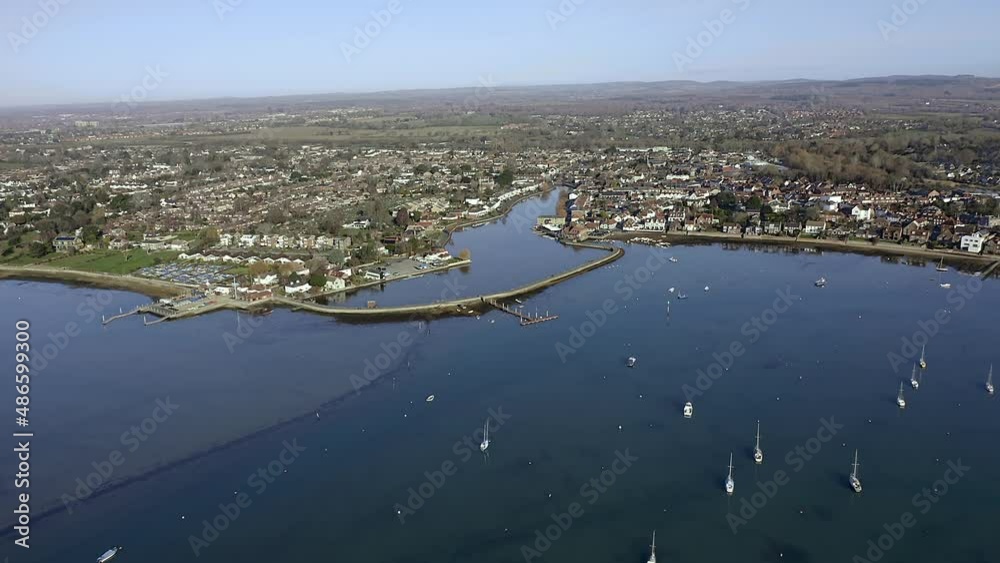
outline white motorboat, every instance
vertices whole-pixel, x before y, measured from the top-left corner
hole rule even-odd
[[[683,414],[685,418],[689,419],[693,417],[693,405],[691,402],[687,402],[683,409]]]

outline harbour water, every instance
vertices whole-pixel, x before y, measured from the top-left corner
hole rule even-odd
[[[646,562],[650,533],[656,528],[659,561],[850,562],[910,511],[915,520],[880,561],[1000,561],[993,543],[993,521],[1000,498],[999,401],[986,395],[983,385],[990,362],[1000,364],[996,347],[1000,284],[950,271],[951,291],[940,288],[935,266],[911,267],[864,256],[698,246],[655,249],[633,245],[622,260],[525,299],[525,310],[559,313],[558,321],[525,328],[503,313],[430,322],[357,325],[281,309],[258,319],[227,312],[147,328],[137,318],[104,328],[86,318],[88,298],[114,312],[147,301],[134,294],[29,282],[0,282],[0,309],[12,336],[14,319],[29,318],[34,342],[44,346],[72,321],[80,327],[33,381],[31,423],[36,434],[32,461],[34,506],[72,506],[33,522],[30,551],[13,547],[8,533],[3,552],[12,562],[91,560],[113,545],[125,545],[121,562],[257,561],[520,562],[528,545],[542,562]],[[517,264],[491,263],[488,245],[502,245],[511,222],[470,231],[488,250],[472,249],[476,267],[538,279],[589,258],[559,246],[519,252]],[[77,488],[118,449],[125,461],[101,482],[142,476],[107,493],[76,502]],[[907,410],[896,408],[896,391],[919,354],[901,343],[931,331],[920,390],[906,388]],[[177,407],[134,447],[121,439],[168,398]],[[427,276],[392,291],[391,301],[417,302],[446,277]],[[920,499],[958,461],[970,468],[931,503]],[[846,481],[855,448],[859,449],[864,494],[853,495]],[[756,420],[760,419],[765,464],[754,466],[752,451]],[[736,494],[728,498],[723,489],[729,453],[734,452]],[[750,502],[759,480],[772,494],[750,515],[742,501]],[[478,450],[481,427],[492,415],[491,445],[485,457]],[[351,377],[367,371],[382,378],[353,394]],[[693,420],[681,417],[686,388],[697,391]],[[10,482],[0,492],[5,507],[13,504]],[[769,487],[780,470],[788,483]],[[822,275],[830,281],[822,290],[812,285]],[[12,475],[12,455],[1,461]],[[521,244],[554,245],[534,238]]]

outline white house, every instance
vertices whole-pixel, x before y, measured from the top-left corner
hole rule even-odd
[[[874,211],[871,209],[865,209],[859,206],[852,207],[851,215],[853,219],[857,221],[866,222],[871,221],[874,217]]]
[[[296,286],[285,286],[284,290],[287,295],[302,294],[308,293],[311,287],[308,283]]]
[[[276,274],[269,274],[262,277],[255,278],[254,281],[255,284],[266,286],[268,287],[276,285],[279,279]]]
[[[328,280],[324,288],[327,291],[341,291],[346,289],[346,283],[343,279],[339,278],[334,278],[329,280]]]
[[[983,236],[982,232],[978,232],[970,235],[963,236],[961,240],[961,250],[977,254],[981,254],[985,243],[988,237]]]

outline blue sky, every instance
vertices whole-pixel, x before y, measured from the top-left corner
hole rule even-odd
[[[499,86],[640,80],[755,80],[801,78],[846,78],[895,74],[973,74],[1000,77],[1000,34],[994,29],[1000,18],[1000,1],[981,0],[562,0],[564,17],[556,0],[2,0],[0,7],[0,73],[7,87],[0,89],[0,106],[74,102],[111,102],[141,86],[150,68],[163,76],[148,83],[141,95],[151,100],[474,86],[485,80]],[[372,12],[386,9],[395,1],[400,9],[366,46],[355,42],[355,27],[377,29]],[[909,2],[911,12],[897,29],[882,33],[878,22],[892,22],[893,6]],[[679,66],[674,53],[682,54],[701,32],[703,51]],[[718,19],[727,8],[732,13],[714,36],[704,22]],[[35,33],[25,29],[23,17],[44,23]],[[49,18],[43,11],[43,4],[59,5],[59,12]],[[343,53],[346,44],[353,53],[349,60]]]

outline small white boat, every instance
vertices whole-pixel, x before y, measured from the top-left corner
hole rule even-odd
[[[97,563],[106,563],[116,558],[123,549],[124,548],[121,546],[111,548],[104,553],[97,559]]]
[[[709,292],[710,291],[710,287],[709,286],[705,286],[704,290],[705,292]]]
[[[670,287],[672,288],[669,288],[668,292],[672,294],[675,292],[675,287]]]
[[[679,261],[677,258],[673,257],[672,257],[669,260],[669,262],[674,263],[680,262]]]
[[[489,431],[489,422],[488,419],[484,425],[484,437],[480,447],[481,452],[485,453],[490,445],[489,436],[488,429]]]
[[[633,356],[627,359],[626,366],[630,368],[634,367],[635,366],[637,362],[637,358]]]
[[[941,288],[946,289],[950,289],[952,286],[952,284],[948,283],[941,283],[940,286]]]
[[[992,364],[988,375],[988,379],[986,383],[986,389],[989,395],[995,395],[995,388],[993,382],[993,368]]]
[[[936,269],[939,272],[948,272],[949,268],[944,265],[944,258],[942,258],[940,262],[940,263]]]
[[[851,486],[856,493],[862,493],[862,485],[858,476],[858,451],[856,450],[855,454],[855,458],[849,480]]]
[[[756,443],[753,454],[755,463],[759,465],[763,463],[763,459],[764,459],[762,450],[760,446],[760,421],[758,421],[757,426]]]
[[[897,397],[897,404],[901,410],[906,408],[906,402],[903,395],[903,383],[900,383],[899,393]]]
[[[925,358],[926,345],[922,346],[922,351],[919,363],[921,369],[925,369],[929,366],[928,365]]]
[[[731,452],[729,467],[729,473],[725,482],[725,489],[727,494],[732,495],[735,489],[735,484],[732,475],[733,466],[732,464],[733,456]]]
[[[431,394],[424,400],[429,403],[434,401],[435,399],[435,395]]]
[[[652,539],[651,552],[650,557],[647,563],[656,563],[655,548],[655,530],[654,530]]]
[[[683,414],[685,418],[689,419],[693,417],[693,405],[691,402],[687,402],[683,409]]]
[[[677,297],[680,300],[685,300],[689,297],[685,294],[681,293],[679,293]]]
[[[915,390],[919,389],[919,382],[917,378],[917,366],[915,364],[913,368],[910,381],[911,387]]]
[[[817,280],[814,283],[815,286],[821,288],[825,287],[827,285],[827,281],[825,277],[822,277]]]

